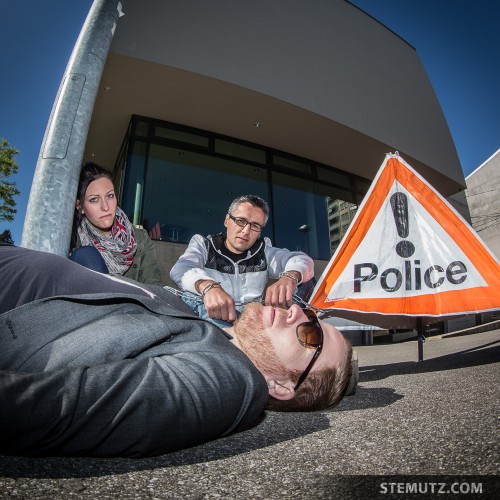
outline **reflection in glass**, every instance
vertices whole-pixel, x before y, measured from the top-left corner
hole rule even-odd
[[[293,251],[299,250],[304,252],[316,259],[328,260],[330,256],[330,248],[328,234],[327,210],[325,196],[317,193],[316,186],[314,182],[279,173],[272,173],[273,209],[275,231],[275,240],[276,246],[283,247]]]
[[[163,241],[187,243],[194,234],[215,234],[224,230],[223,221],[228,208],[232,200],[241,194],[252,193],[267,199],[268,195],[265,169],[253,167],[192,152],[160,145],[151,145],[149,153],[147,170],[144,189],[144,203],[142,217],[142,223],[148,231],[159,223],[160,237]]]
[[[368,180],[355,177],[331,168],[283,153],[269,152],[264,147],[218,137],[208,132],[171,126],[151,119],[151,128],[156,134],[148,143],[148,120],[143,118],[132,126],[126,151],[128,155],[123,186],[121,206],[134,223],[143,225],[153,239],[186,244],[194,234],[215,234],[224,230],[223,221],[229,205],[235,197],[245,194],[256,194],[268,201],[271,211],[269,220],[263,232],[278,247],[304,251],[315,259],[329,260],[345,234],[356,212],[357,206],[353,202],[360,202],[370,184]],[[118,168],[116,178],[121,180],[123,170]]]

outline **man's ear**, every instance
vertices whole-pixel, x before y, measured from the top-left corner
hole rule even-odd
[[[291,380],[283,381],[279,381],[274,379],[267,381],[269,389],[269,395],[276,399],[281,400],[289,400],[293,398],[295,394],[294,386],[295,384]]]

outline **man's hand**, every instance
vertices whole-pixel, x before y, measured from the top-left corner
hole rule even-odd
[[[232,297],[226,293],[220,285],[216,285],[208,290],[203,297],[203,302],[208,315],[211,318],[230,322],[234,322],[236,319],[236,312],[235,303]],[[196,283],[196,288],[201,294],[205,288],[215,282],[208,280]]]
[[[293,302],[293,295],[301,279],[301,273],[294,271],[288,271],[286,274],[294,277],[295,279],[287,276],[283,276],[275,283],[266,289],[265,304],[276,307],[287,308],[291,306]]]

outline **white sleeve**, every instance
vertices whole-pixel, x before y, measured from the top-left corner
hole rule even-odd
[[[271,241],[267,238],[265,238],[266,247],[265,250],[269,273],[269,276],[274,279],[279,278],[279,273],[286,271],[295,271],[300,272],[302,277],[301,282],[309,281],[314,275],[314,261],[305,253],[297,251],[290,251],[287,249],[281,249],[272,246]]]
[[[205,244],[206,240],[202,235],[197,234],[192,237],[185,251],[179,258],[170,271],[170,277],[181,290],[188,291],[194,293],[198,293],[195,287],[195,283],[200,280],[204,280],[213,279],[205,271],[204,269],[208,254],[208,252]]]

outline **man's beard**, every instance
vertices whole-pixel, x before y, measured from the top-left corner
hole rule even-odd
[[[239,341],[242,350],[262,373],[275,374],[286,376],[294,374],[282,364],[279,359],[273,345],[267,335],[264,328],[262,315],[263,307],[261,303],[250,303],[246,307],[234,326],[234,333]],[[281,313],[278,309],[277,314]]]

